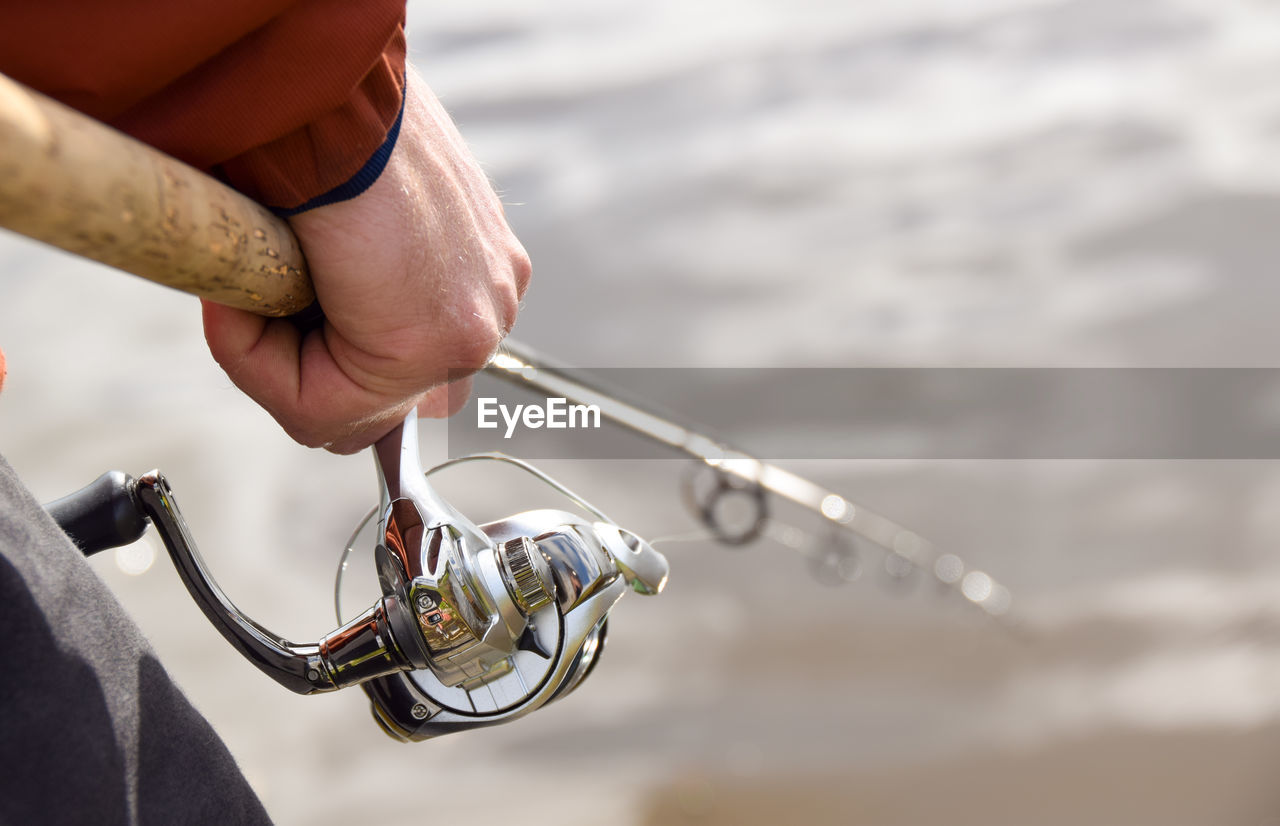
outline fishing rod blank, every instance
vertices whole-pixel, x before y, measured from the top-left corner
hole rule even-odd
[[[819,553],[809,553],[822,580],[829,582],[833,571],[839,580],[850,580],[851,540],[860,540],[884,551],[886,574],[900,581],[914,572],[924,572],[997,618],[1007,614],[1012,598],[1009,589],[984,572],[970,569],[954,554],[940,553],[932,543],[898,523],[812,481],[631,402],[553,361],[527,346],[507,338],[501,351],[486,368],[487,373],[509,383],[582,404],[596,406],[604,418],[653,442],[689,456],[698,462],[698,470],[710,471],[711,483],[699,491],[689,476],[684,485],[686,502],[715,538],[727,545],[743,545],[765,536],[802,551],[806,544],[800,537],[814,538],[795,528],[780,526],[770,517],[769,495],[788,501],[822,520],[833,539]],[[722,515],[722,505],[731,498],[748,503],[752,513],[742,526],[727,526]]]

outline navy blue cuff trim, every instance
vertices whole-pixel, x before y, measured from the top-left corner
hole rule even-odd
[[[400,110],[383,143],[373,154],[362,168],[344,183],[295,207],[287,208],[270,208],[273,213],[280,217],[289,217],[312,209],[355,198],[369,188],[377,179],[383,171],[396,144],[400,130],[407,94],[403,94]]]

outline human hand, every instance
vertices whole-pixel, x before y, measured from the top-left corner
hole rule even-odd
[[[418,77],[410,77],[400,135],[383,174],[359,197],[305,212],[290,219],[307,260],[325,321],[323,328],[303,335],[287,320],[269,319],[207,302],[203,306],[204,330],[211,353],[234,383],[267,410],[298,443],[339,453],[356,453],[390,430],[416,404],[425,415],[448,415],[466,401],[466,388],[445,388],[447,379],[482,369],[512,326],[532,272],[527,255],[507,225],[500,202],[443,108]]]

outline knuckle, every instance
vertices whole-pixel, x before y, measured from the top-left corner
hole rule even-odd
[[[469,373],[478,371],[486,365],[503,338],[503,332],[498,321],[494,318],[492,310],[488,313],[470,313],[465,315],[457,328],[450,344],[452,368]]]
[[[493,348],[496,348],[500,341],[514,326],[519,310],[519,294],[507,284],[494,292],[492,311],[495,317],[498,340],[492,343]]]
[[[532,277],[532,262],[523,247],[518,246],[511,258],[511,265],[516,287],[517,298],[522,298],[528,290]]]
[[[532,266],[528,255],[518,242],[513,242],[508,254],[505,268],[493,273],[491,280],[491,311],[495,318],[501,337],[511,330],[515,323],[519,310],[520,301],[527,291],[532,277]],[[497,346],[498,342],[493,342],[493,348]]]

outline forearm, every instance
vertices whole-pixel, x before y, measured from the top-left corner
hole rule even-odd
[[[271,207],[295,207],[350,180],[382,145],[400,110],[404,73],[403,0],[306,0],[189,0],[180,4],[155,0],[85,4],[59,0],[37,3],[0,0],[0,70],[203,170],[210,171]]]

